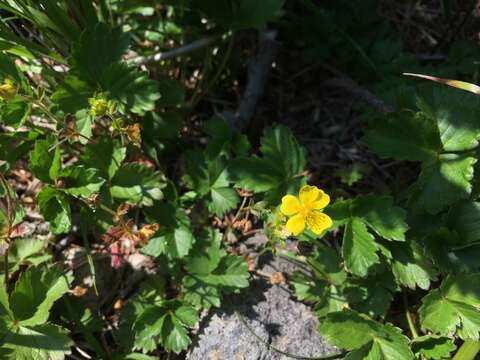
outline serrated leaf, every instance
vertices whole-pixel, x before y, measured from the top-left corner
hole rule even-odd
[[[453,339],[436,335],[426,335],[413,339],[412,344],[412,350],[415,354],[420,355],[428,359],[437,360],[450,358],[450,353],[456,349]]]
[[[64,192],[73,196],[87,198],[94,193],[99,192],[105,181],[105,180],[100,177],[97,170],[92,168],[86,168],[82,166],[73,166],[65,169],[59,174],[65,181],[65,185]]]
[[[380,262],[380,259],[377,253],[378,248],[374,240],[374,237],[369,233],[365,224],[359,218],[351,218],[347,223],[345,227],[342,246],[342,255],[345,261],[345,265],[348,270],[354,274],[360,276],[366,276],[370,267]]]
[[[440,138],[440,134],[436,123],[432,118],[420,113],[415,113],[411,111],[402,111],[384,116],[372,125],[363,138],[363,140],[372,151],[383,157],[389,157],[401,160],[418,161],[429,161],[437,155],[442,149],[442,144]]]
[[[30,113],[31,109],[31,104],[23,99],[15,99],[2,105],[0,111],[0,119],[3,124],[15,128],[22,126],[25,121],[28,117]]]
[[[66,330],[58,326],[51,324],[45,324],[43,325],[30,328],[21,326],[6,334],[2,348],[11,350],[5,358],[11,360],[64,360],[65,356],[71,353],[70,349],[74,344],[68,335]]]
[[[448,206],[460,200],[469,198],[472,188],[471,182],[474,172],[473,166],[477,160],[473,157],[463,154],[443,154],[438,156],[437,160],[433,162],[423,164],[421,173],[417,181],[412,187],[411,196],[411,200],[414,205],[420,209],[426,211],[431,214],[436,214]]]
[[[417,103],[422,112],[433,119],[437,122],[443,147],[445,151],[462,151],[472,149],[478,145],[478,138],[480,134],[480,126],[477,125],[476,117],[480,109],[480,100],[477,96],[441,86],[426,87],[424,91],[420,91],[419,99]]]
[[[480,240],[480,203],[472,201],[464,201],[452,207],[448,214],[447,221],[448,226],[458,234],[464,244],[474,242]]]
[[[87,145],[85,154],[82,157],[82,163],[88,168],[93,168],[97,169],[100,176],[106,179],[111,179],[116,174],[117,170],[121,167],[122,163],[126,156],[126,148],[121,146],[120,144],[109,139],[103,139],[96,143]]]
[[[208,204],[209,211],[213,212],[218,216],[222,216],[228,211],[235,208],[239,204],[240,199],[237,193],[234,189],[225,187],[223,188],[212,188],[211,193],[212,202]]]
[[[30,156],[30,164],[33,174],[42,181],[48,183],[56,180],[61,168],[61,155],[59,146],[56,145],[56,141],[52,136],[51,138],[36,141]]]
[[[422,299],[422,305],[419,310],[420,320],[423,329],[427,329],[445,336],[451,336],[456,333],[462,339],[471,339],[478,340],[480,329],[480,296],[480,274],[460,274],[462,275],[449,276],[444,280],[439,288],[432,291]]]
[[[14,316],[21,326],[25,326],[29,327],[44,324],[48,319],[50,310],[54,303],[65,294],[69,290],[69,286],[72,279],[71,276],[65,275],[55,268],[47,270],[33,266],[23,273],[15,286],[14,290],[10,296],[10,306]]]
[[[141,250],[146,254],[157,258],[160,255],[165,254],[173,258],[182,258],[188,255],[194,243],[194,237],[189,227],[182,224],[174,229],[169,229],[150,239],[149,244]]]
[[[158,90],[158,83],[148,78],[148,74],[137,69],[136,67],[127,65],[122,63],[112,65],[103,75],[100,79],[101,86],[104,91],[108,92],[110,97],[118,102],[119,110],[124,112],[128,111],[136,114],[143,115],[147,112],[155,109],[155,103],[161,96]]]
[[[408,226],[405,221],[406,216],[406,212],[401,208],[393,205],[393,199],[388,196],[360,196],[355,199],[352,205],[352,214],[360,218],[379,235],[384,238],[390,240],[405,241],[405,233],[408,229]]]
[[[297,193],[303,181],[301,174],[304,170],[306,164],[305,151],[298,143],[289,129],[284,126],[277,126],[265,130],[264,135],[261,140],[261,145],[260,149],[263,155],[261,158],[253,156],[248,158],[244,157],[233,160],[232,165],[229,169],[236,181],[237,186],[257,193],[266,192],[266,200],[273,204],[277,204],[284,195],[290,193]]]
[[[187,258],[185,267],[190,274],[209,274],[217,267],[220,261],[221,257],[220,244],[221,246],[222,236],[218,230],[208,229],[203,232],[196,240],[195,244],[189,257]]]
[[[53,233],[58,234],[69,232],[71,225],[71,214],[70,205],[65,195],[52,187],[45,186],[38,195],[37,199],[40,211],[45,220],[49,222],[50,229]]]
[[[110,190],[112,197],[134,204],[138,204],[146,206],[152,206],[154,200],[161,200],[163,197],[162,189],[166,187],[166,179],[164,175],[158,171],[155,171],[140,164],[130,163],[120,167],[111,181],[111,186]]]
[[[432,280],[436,280],[437,272],[434,266],[428,258],[423,254],[422,249],[419,244],[413,241],[411,241],[405,244],[396,244],[392,243],[388,244],[392,255],[392,270],[395,277],[399,284],[415,290],[416,286],[427,291],[430,287]]]
[[[108,27],[105,23],[97,23],[95,26],[87,29],[81,34],[79,41],[73,49],[74,68],[79,72],[92,84],[96,84],[112,64],[119,62],[122,56],[128,48],[130,39],[128,34],[123,32],[120,28],[113,29]]]
[[[329,341],[340,348],[352,351],[347,355],[346,359],[384,359],[413,360],[414,356],[409,347],[409,343],[408,338],[403,335],[399,329],[388,323],[384,324],[379,323],[362,314],[350,310],[346,310],[341,312],[330,313],[325,317],[319,327],[320,333]]]
[[[56,89],[51,98],[54,103],[65,113],[76,114],[78,111],[89,107],[88,99],[94,95],[95,88],[90,86],[88,83],[72,75],[65,77],[64,81]]]

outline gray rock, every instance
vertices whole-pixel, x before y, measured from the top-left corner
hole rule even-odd
[[[259,272],[264,276],[254,278],[250,287],[240,294],[225,300],[221,308],[208,317],[203,319],[193,345],[187,356],[187,360],[286,360],[291,358],[269,349],[266,345],[257,340],[237,316],[236,311],[245,320],[256,334],[271,345],[287,353],[299,356],[314,357],[326,355],[336,352],[335,348],[326,342],[317,332],[318,320],[309,307],[295,300],[285,284],[271,285],[266,277],[271,274],[280,271],[288,274],[298,269],[295,265],[279,258],[264,263]]]

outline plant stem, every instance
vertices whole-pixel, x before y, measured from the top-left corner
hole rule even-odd
[[[407,322],[413,338],[415,339],[416,338],[419,336],[416,328],[411,314],[409,310],[408,303],[407,295],[405,289],[403,292],[403,299],[405,310],[405,314]]]
[[[465,341],[455,355],[452,360],[473,360],[480,351],[480,341],[476,340],[470,340],[470,339]]]

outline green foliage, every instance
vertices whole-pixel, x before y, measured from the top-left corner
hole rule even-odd
[[[299,188],[303,181],[302,174],[306,164],[305,151],[298,143],[293,136],[289,129],[283,126],[279,126],[274,128],[266,129],[262,138],[261,143],[260,150],[263,156],[259,157],[255,156],[238,158],[233,161],[230,170],[237,186],[255,192],[265,192],[266,200],[273,204],[277,204],[283,195],[298,192]]]

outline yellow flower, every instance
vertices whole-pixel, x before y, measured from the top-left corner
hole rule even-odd
[[[18,89],[12,80],[8,78],[6,78],[3,83],[0,87],[0,97],[7,102],[10,101],[16,96]]]
[[[329,203],[330,199],[329,195],[315,186],[306,185],[301,188],[298,197],[291,195],[287,195],[282,198],[282,202],[280,210],[283,214],[289,217],[289,219],[286,224],[286,229],[296,236],[302,233],[306,227],[316,234],[318,235],[327,229],[332,225],[332,221],[329,216],[321,212]]]

